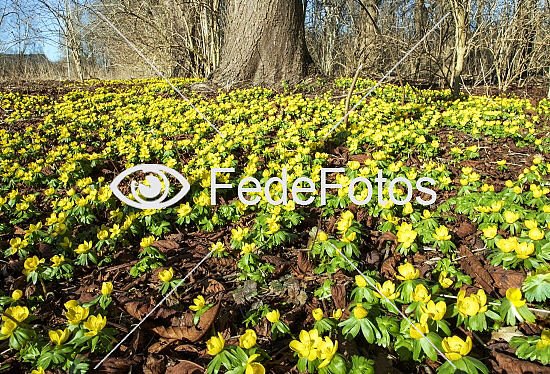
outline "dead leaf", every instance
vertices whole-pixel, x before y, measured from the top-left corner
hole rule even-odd
[[[393,243],[391,250],[394,251],[398,244],[398,240],[396,235],[394,233],[390,232],[385,232],[376,239],[376,243],[378,244],[378,250],[380,251],[386,241],[392,241]]]
[[[166,370],[166,356],[163,356],[154,354],[150,354],[147,358],[145,365],[143,369],[144,374],[164,374]]]
[[[456,232],[457,236],[461,237],[459,238],[464,238],[472,234],[477,231],[477,224],[469,222],[464,221],[462,222],[461,222]]]
[[[301,251],[299,251],[297,257],[297,263],[298,269],[302,275],[311,275],[314,266],[308,257],[307,252]]]
[[[202,374],[205,372],[203,367],[190,361],[185,360],[181,360],[174,366],[168,367],[165,374]]]
[[[125,374],[130,372],[132,366],[138,365],[141,361],[140,356],[133,356],[133,358],[107,358],[101,365],[94,373],[101,374]],[[91,367],[95,367],[101,359],[101,357],[91,361]]]
[[[345,310],[347,306],[346,297],[346,288],[345,284],[339,284],[335,285],[331,285],[331,293],[334,304],[336,309],[343,309]]]
[[[511,338],[515,336],[523,336],[523,335],[518,329],[516,326],[506,326],[508,327],[503,327],[499,328],[499,330],[495,332],[495,331],[491,333],[491,340],[497,341],[499,340],[503,340],[507,342],[510,342]]]
[[[126,312],[133,317],[140,320],[146,315],[153,309],[154,305],[149,302],[146,302],[142,300],[134,300],[124,297],[115,297],[115,299]],[[149,318],[152,319],[166,319],[171,317],[177,313],[177,311],[173,309],[160,306],[159,308],[155,310]]]
[[[168,327],[160,326],[153,328],[153,331],[162,337],[168,339],[187,340],[191,342],[195,342],[201,339],[209,329],[216,317],[221,303],[218,303],[201,315],[199,322],[196,326],[172,326]]]
[[[512,356],[505,353],[501,353],[495,350],[492,350],[493,355],[497,365],[493,365],[494,372],[502,374],[522,373],[543,374],[550,374],[550,368],[534,362],[520,360]]]
[[[226,289],[224,285],[223,287],[223,284],[213,279],[209,279],[209,282],[207,287],[206,288],[205,293],[208,294],[216,293],[225,291]]]
[[[172,240],[157,240],[151,244],[151,246],[156,247],[159,251],[163,252],[167,252],[171,250],[175,250],[179,249],[179,245],[176,241]]]

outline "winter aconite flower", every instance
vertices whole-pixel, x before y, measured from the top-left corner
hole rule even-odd
[[[172,268],[170,268],[159,272],[158,275],[159,279],[163,282],[168,282],[171,280],[172,280],[174,273]]]
[[[324,314],[321,308],[315,308],[317,309],[312,310],[312,314],[315,320],[318,321],[322,320],[324,316]]]
[[[438,279],[439,283],[443,288],[447,288],[453,285],[453,280],[449,278],[447,278],[447,273],[445,272],[441,272]]]
[[[67,327],[63,330],[50,330],[49,333],[50,340],[57,345],[61,345],[62,344],[67,340],[70,335],[70,331]]]
[[[393,300],[399,297],[400,292],[395,292],[395,285],[392,281],[388,280],[387,279],[382,286],[378,283],[376,283],[376,289],[380,291],[380,293],[376,292],[374,293],[378,298],[383,299],[381,298],[386,298],[390,300]]]
[[[421,305],[423,306],[420,307],[422,312],[426,314],[430,318],[435,321],[440,320],[444,317],[445,314],[447,309],[445,301],[441,301],[436,304],[434,301],[430,300],[427,304],[426,306]]]
[[[246,367],[245,372],[244,374],[265,374],[265,370],[264,366],[260,363],[258,363],[253,361],[261,355],[257,354],[253,354],[247,359],[247,363]]]
[[[302,330],[299,335],[299,340],[294,340],[290,342],[289,347],[294,351],[298,353],[298,358],[306,358],[310,361],[314,361],[317,357],[317,348],[322,339],[319,335],[317,330],[315,329],[308,331]]]
[[[76,301],[72,302],[66,302],[65,307],[68,309],[65,315],[71,325],[77,325],[83,320],[87,318],[89,313],[89,308],[81,307]]]
[[[492,225],[482,229],[482,231],[484,236],[488,239],[493,239],[497,234],[498,228],[496,225]]]
[[[484,290],[480,289],[476,294],[472,294],[466,297],[464,290],[459,291],[458,296],[457,304],[458,310],[460,314],[463,318],[475,316],[479,313],[484,313],[488,308],[486,304],[487,298]]]
[[[399,243],[402,243],[402,247],[406,249],[410,247],[415,240],[417,236],[417,232],[412,229],[412,224],[411,224],[404,222],[398,227],[397,238]]]
[[[365,288],[367,286],[367,282],[365,278],[364,277],[360,275],[356,275],[355,278],[355,282],[359,288]]]
[[[432,235],[433,238],[437,241],[444,241],[449,240],[451,239],[451,235],[450,235],[448,230],[447,227],[442,225],[443,226],[439,226]]]
[[[451,360],[458,360],[469,353],[472,348],[472,342],[471,337],[467,336],[465,341],[457,336],[453,336],[444,338],[442,342],[442,346],[446,356]]]
[[[534,253],[535,249],[534,243],[530,242],[531,243],[525,242],[521,242],[516,246],[515,251],[518,259],[526,259],[530,257],[530,255]]]
[[[277,310],[272,310],[266,314],[266,317],[269,322],[274,323],[278,322],[280,318],[280,312]]]
[[[14,301],[16,301],[20,299],[22,297],[23,293],[21,290],[17,289],[12,292],[11,297]]]
[[[17,322],[21,322],[25,321],[28,317],[29,315],[29,311],[27,307],[21,306],[13,306],[8,308],[3,312],[2,319],[4,322],[16,320]]]
[[[27,258],[24,263],[24,268],[23,273],[24,275],[28,275],[33,272],[37,270],[40,264],[45,262],[45,260],[44,259],[40,259],[36,256],[32,256],[34,257]]]
[[[420,284],[415,287],[415,288],[411,293],[411,299],[416,302],[421,302],[426,303],[430,301],[431,297],[428,291],[424,285]]]
[[[364,318],[368,315],[368,311],[365,309],[361,303],[357,303],[355,307],[353,309],[353,314],[355,318],[360,319]]]
[[[540,350],[544,349],[550,345],[550,329],[544,329],[541,334],[541,336],[539,342],[537,342],[536,347],[536,349]]]
[[[92,315],[88,317],[88,318],[83,324],[83,326],[90,332],[86,332],[85,335],[89,337],[97,335],[105,326],[107,322],[107,318],[99,314],[96,316]]]
[[[201,295],[199,295],[193,300],[194,304],[194,305],[189,306],[189,309],[194,311],[198,311],[204,308],[205,304],[205,300],[203,296]]]
[[[414,323],[416,324],[410,326],[409,331],[410,336],[415,339],[419,339],[424,337],[429,331],[429,330],[428,326],[426,322],[421,322],[423,323]]]
[[[248,349],[253,347],[256,343],[257,339],[257,336],[255,331],[251,329],[247,329],[243,335],[239,337],[239,346],[244,349]]]
[[[317,355],[320,360],[323,360],[319,366],[319,368],[323,368],[330,364],[332,359],[336,353],[338,348],[338,341],[333,342],[328,336],[323,339],[325,340],[320,341],[317,350],[318,351]]]
[[[526,299],[522,299],[522,294],[520,289],[518,288],[508,288],[506,292],[506,298],[516,307],[520,307],[522,306],[526,303]]]
[[[113,285],[112,282],[104,282],[102,283],[101,294],[105,296],[110,295],[113,289]]]
[[[219,353],[224,349],[225,343],[224,339],[221,333],[218,332],[217,336],[214,336],[209,339],[206,344],[207,344],[207,350],[208,354],[213,355],[215,355]]]
[[[407,262],[399,266],[398,267],[398,271],[399,275],[396,275],[396,278],[400,280],[410,280],[415,279],[419,277],[419,270],[414,268],[412,264]]]
[[[78,254],[82,254],[88,252],[92,247],[92,242],[90,241],[84,241],[84,243],[79,244],[79,245],[75,251]]]

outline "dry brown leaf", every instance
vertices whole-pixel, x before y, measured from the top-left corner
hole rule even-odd
[[[152,310],[154,306],[149,302],[141,300],[134,300],[129,298],[123,297],[115,297],[116,300],[125,311],[130,315],[135,318],[140,320]],[[178,312],[173,309],[160,306],[159,308],[155,310],[149,318],[152,319],[163,319],[170,318]]]
[[[172,250],[176,250],[179,248],[179,244],[176,241],[172,240],[157,240],[150,245],[154,247],[156,247],[159,251],[164,252],[166,252]]]
[[[220,305],[219,301],[218,303],[201,315],[199,322],[196,326],[172,326],[168,327],[160,326],[153,328],[153,331],[162,337],[168,339],[187,340],[191,342],[195,342],[201,339],[209,329],[217,315]]]
[[[173,343],[177,341],[176,339],[167,339],[159,338],[161,339],[157,342],[148,347],[148,352],[151,353],[159,353],[163,351],[167,348]]]
[[[550,374],[550,368],[534,362],[520,360],[510,355],[493,350],[492,352],[497,365],[493,368],[496,373],[505,374],[521,373],[525,374],[529,373],[534,374]]]
[[[205,372],[203,367],[190,361],[185,360],[181,360],[174,366],[168,367],[165,374],[202,374]]]
[[[476,232],[477,230],[477,224],[469,222],[464,221],[462,222],[461,222],[457,230],[456,231],[457,236],[461,238],[464,238]]]
[[[164,374],[166,370],[166,356],[163,356],[154,354],[150,354],[147,358],[146,362],[143,368],[144,374]]]
[[[397,237],[394,233],[390,232],[385,232],[377,238],[376,241],[378,245],[378,250],[380,251],[386,241],[391,241],[393,242],[392,251],[393,252],[397,246],[398,245],[398,241]]]
[[[94,373],[99,374],[125,374],[130,372],[132,366],[140,364],[140,360],[139,356],[133,356],[133,358],[107,358],[101,365]],[[91,365],[93,367],[95,367],[101,358],[97,358],[96,360],[92,360]]]
[[[208,294],[216,293],[225,291],[226,290],[225,286],[221,283],[213,279],[209,279],[209,282],[207,287],[206,288],[205,293]]]

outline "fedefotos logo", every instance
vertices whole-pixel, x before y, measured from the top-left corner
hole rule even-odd
[[[111,189],[116,196],[127,205],[141,209],[164,209],[177,203],[190,191],[190,184],[178,171],[159,164],[141,164],[126,170],[116,177],[110,185]],[[243,204],[250,205],[258,204],[262,198],[257,194],[263,193],[267,202],[273,205],[287,205],[289,197],[289,187],[287,169],[283,167],[282,175],[269,178],[263,186],[259,180],[253,177],[242,178],[237,185],[237,197]],[[312,204],[319,195],[321,206],[326,205],[328,189],[336,190],[344,188],[342,184],[334,183],[328,183],[328,174],[345,173],[345,168],[321,168],[320,173],[320,190],[318,191],[313,180],[307,177],[300,177],[294,180],[290,188],[290,195],[295,204],[305,206]],[[380,169],[373,183],[377,186],[377,203],[383,206],[389,203],[383,197],[383,191],[387,188],[389,200],[396,205],[404,205],[412,201],[413,191],[413,183],[406,178],[398,177],[388,181]],[[351,202],[357,205],[364,205],[372,201],[374,188],[372,182],[364,177],[356,177],[350,181],[347,192]],[[210,174],[210,205],[216,205],[217,190],[235,189],[235,185],[228,183],[218,183],[217,174],[235,172],[235,168],[212,168]],[[424,206],[433,204],[436,200],[436,192],[424,184],[435,185],[436,181],[428,177],[416,179],[415,186],[418,193],[430,196],[429,200],[425,200],[420,196],[416,196],[416,202]],[[147,174],[144,182],[131,181],[130,188],[133,200],[126,196],[119,190],[118,185],[127,177],[137,171]],[[168,201],[164,201],[168,196],[170,184],[165,172],[170,174],[183,185],[181,190]],[[359,200],[355,194],[355,188],[361,184],[368,189],[365,199]],[[281,196],[275,200],[271,192],[271,186],[277,183],[281,185]],[[406,191],[405,198],[397,199],[403,193],[396,193],[396,184],[401,184]],[[246,195],[254,196],[249,199]]]

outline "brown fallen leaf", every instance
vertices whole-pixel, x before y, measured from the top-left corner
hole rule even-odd
[[[495,373],[504,374],[522,373],[525,374],[550,374],[550,368],[534,362],[520,360],[512,356],[505,353],[501,353],[495,350],[492,350],[493,356],[497,364],[493,368]]]
[[[140,320],[146,315],[153,309],[155,304],[141,300],[135,300],[122,296],[115,296],[114,298],[121,308],[125,310],[128,314],[137,319]],[[153,319],[166,319],[171,317],[177,313],[177,311],[173,309],[161,306],[148,318]]]
[[[477,224],[475,223],[462,221],[456,231],[457,236],[461,238],[464,238],[474,233],[477,229]]]
[[[99,374],[125,374],[130,372],[132,367],[140,364],[141,360],[141,356],[134,356],[131,358],[109,358],[104,361],[98,369],[93,372]],[[90,367],[95,367],[99,362],[102,359],[100,358],[92,360]]]
[[[220,305],[219,301],[218,303],[201,315],[199,322],[196,326],[172,326],[168,327],[160,326],[151,329],[163,338],[181,340],[187,340],[191,342],[195,342],[201,339],[210,328],[217,315]]]
[[[190,361],[185,360],[181,360],[174,366],[168,367],[165,374],[203,374],[205,371],[203,367]]]
[[[163,252],[167,252],[171,250],[175,250],[179,249],[179,245],[176,241],[172,240],[157,240],[151,244],[151,246],[156,247],[159,251]]]
[[[398,240],[396,235],[394,233],[390,232],[385,232],[377,238],[376,241],[378,245],[378,250],[380,251],[386,241],[392,241],[393,243],[391,250],[394,251],[398,244]]]
[[[166,370],[166,356],[159,355],[155,354],[150,354],[147,358],[146,362],[143,368],[143,374],[164,374]]]

